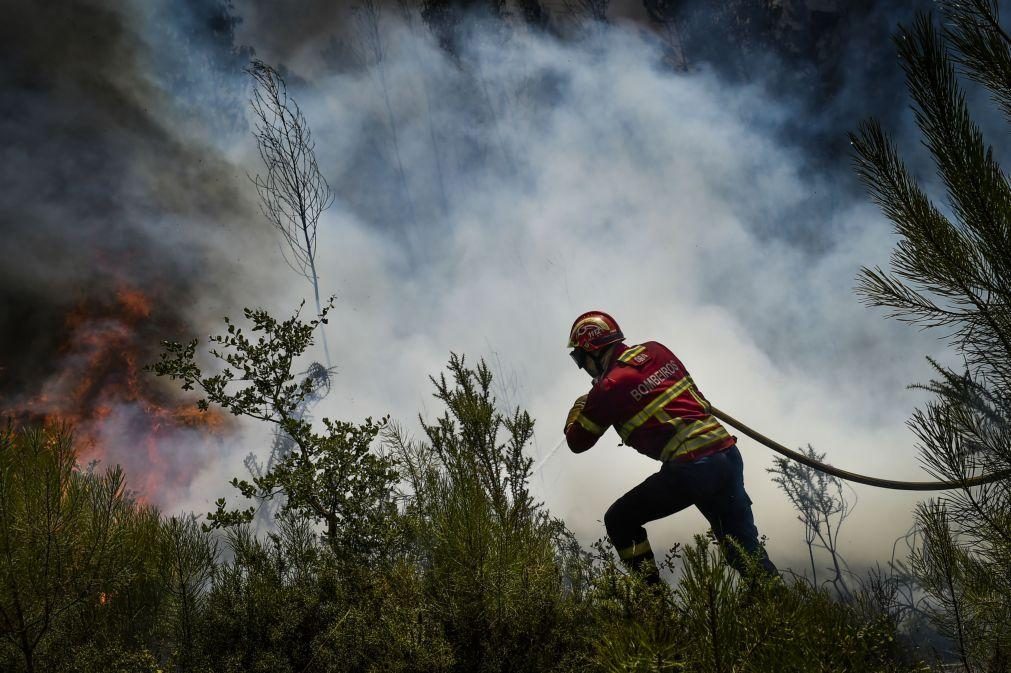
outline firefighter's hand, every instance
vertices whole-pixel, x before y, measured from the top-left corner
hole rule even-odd
[[[574,422],[585,406],[588,394],[584,394],[576,399],[569,412],[565,423],[564,430],[566,433]]]

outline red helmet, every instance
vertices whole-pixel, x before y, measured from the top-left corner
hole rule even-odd
[[[569,339],[568,348],[578,348],[589,353],[597,351],[613,343],[624,341],[624,336],[616,321],[608,314],[601,311],[589,311],[579,316],[571,326]]]

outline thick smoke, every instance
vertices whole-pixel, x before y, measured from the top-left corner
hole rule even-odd
[[[836,81],[828,91],[785,70],[808,51],[762,53],[763,72],[743,78],[739,62],[695,62],[686,74],[671,68],[665,46],[632,3],[609,25],[570,24],[555,16],[550,31],[486,15],[453,26],[452,51],[419,15],[393,3],[376,3],[374,13],[323,2],[299,5],[254,0],[229,8],[216,2],[138,3],[116,11],[85,4],[48,47],[18,44],[14,53],[36,54],[14,88],[5,85],[4,107],[28,112],[6,130],[25,158],[17,171],[11,161],[3,205],[18,249],[18,265],[5,270],[5,361],[26,364],[3,380],[3,395],[24,394],[60,367],[52,358],[73,292],[106,297],[117,276],[94,260],[110,246],[132,252],[113,268],[157,297],[156,340],[215,330],[214,316],[253,304],[288,312],[312,290],[285,267],[244,175],[260,168],[244,119],[243,44],[282,70],[313,128],[320,162],[338,196],[318,232],[322,290],[339,296],[328,336],[339,370],[334,390],[316,413],[351,419],[388,413],[411,426],[416,413],[436,414],[427,375],[438,372],[452,351],[489,359],[500,375],[500,399],[527,407],[538,420],[537,457],[556,447],[567,406],[589,383],[563,352],[565,333],[576,314],[594,306],[614,313],[632,340],[660,339],[679,354],[712,402],[792,446],[811,443],[838,465],[879,475],[916,478],[916,454],[903,421],[922,397],[904,387],[930,376],[922,354],[945,355],[933,337],[910,331],[861,306],[851,291],[860,265],[885,264],[893,241],[889,227],[851,178],[843,139],[861,117],[877,113],[906,135],[906,116],[893,111],[898,70],[887,43],[857,61],[845,39],[861,26],[840,27],[830,65]],[[603,534],[599,519],[609,503],[656,468],[609,435],[588,455],[554,454],[535,478],[540,497],[586,541]],[[909,523],[913,497],[860,489],[860,503],[844,534],[843,549],[854,562],[882,558]],[[787,502],[768,481],[769,452],[744,439],[748,484],[759,523],[777,560],[800,556],[801,533]],[[263,432],[204,467],[168,504],[204,512],[251,448],[265,452],[270,438]],[[651,527],[659,546],[704,530],[701,516],[687,512]],[[24,205],[23,198],[60,182],[54,197]],[[893,11],[864,11],[885,34]],[[876,54],[882,54],[885,86],[874,90]],[[69,261],[49,264],[51,239]]]
[[[83,457],[124,463],[135,487],[145,485],[156,471],[164,489],[186,485],[198,468],[210,460],[206,453],[214,444],[196,446],[186,430],[176,450],[156,452],[142,440],[140,424],[155,432],[166,450],[165,421],[147,412],[178,405],[177,396],[145,380],[143,394],[134,388],[141,367],[155,356],[160,339],[191,334],[206,312],[220,314],[227,303],[240,252],[265,229],[249,206],[241,170],[205,145],[216,109],[211,104],[195,108],[162,82],[190,74],[153,50],[140,13],[119,3],[75,2],[52,5],[18,2],[5,5],[2,52],[0,203],[6,244],[0,274],[0,407],[7,412],[59,418],[78,423],[78,430],[97,442]],[[176,42],[173,49],[209,54],[196,34]],[[241,99],[229,100],[235,119],[242,120]],[[163,502],[168,493],[146,493]]]

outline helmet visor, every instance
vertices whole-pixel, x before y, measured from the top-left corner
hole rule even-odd
[[[576,364],[579,369],[584,369],[588,354],[583,348],[576,348],[569,353],[570,356]]]

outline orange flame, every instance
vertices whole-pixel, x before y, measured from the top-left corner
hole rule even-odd
[[[80,303],[64,320],[68,338],[61,349],[60,372],[45,383],[40,393],[16,410],[15,414],[48,421],[68,422],[75,427],[79,456],[83,464],[98,459],[106,465],[122,464],[131,487],[141,500],[168,503],[179,490],[187,488],[230,427],[230,418],[217,411],[200,412],[192,401],[184,401],[160,385],[153,375],[143,371],[143,364],[153,360],[161,329],[152,323],[157,312],[151,299],[138,289],[122,284],[106,304]]]

